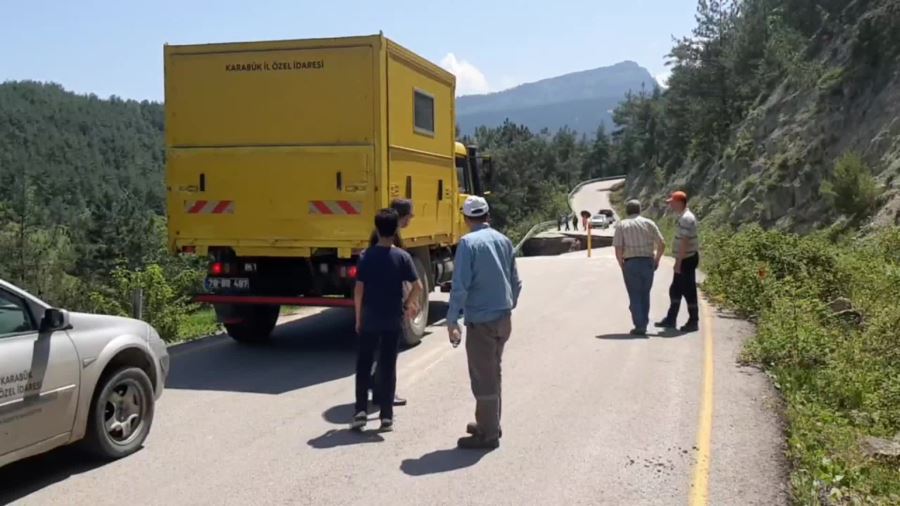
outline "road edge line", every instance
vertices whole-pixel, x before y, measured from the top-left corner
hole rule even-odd
[[[702,392],[696,446],[697,455],[694,469],[690,502],[690,506],[707,506],[709,499],[709,482],[711,450],[713,407],[713,379],[714,373],[712,321],[709,307],[705,301],[700,302],[702,314],[702,328],[704,344],[704,367],[702,385]]]

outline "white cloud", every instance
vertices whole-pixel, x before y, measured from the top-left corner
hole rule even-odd
[[[448,53],[441,61],[441,66],[455,75],[457,79],[456,90],[456,95],[479,94],[490,92],[491,88],[483,72],[467,61],[462,59],[458,59],[454,53]]]
[[[670,69],[666,69],[666,70],[654,76],[655,79],[659,85],[663,88],[668,88],[668,81],[672,73]]]

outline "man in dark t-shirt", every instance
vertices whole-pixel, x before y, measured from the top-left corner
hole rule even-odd
[[[397,212],[398,216],[399,230],[408,227],[413,217],[414,217],[412,200],[398,198],[391,201],[391,209]],[[375,246],[379,240],[377,230],[373,230],[370,237],[369,246]],[[399,231],[395,234],[393,245],[398,248],[402,248],[403,246]],[[407,400],[395,395],[394,402],[394,406],[406,406]],[[375,379],[379,374],[380,361],[377,363],[371,384],[373,388],[376,383]],[[373,401],[378,401],[373,394]]]
[[[414,216],[413,211],[413,205],[411,200],[398,198],[392,200],[390,207],[398,213],[399,229],[404,229],[408,227],[411,221]],[[370,236],[369,246],[375,246],[379,240],[377,231],[373,230]],[[393,245],[399,248],[403,248],[403,243],[399,231],[395,235]]]
[[[379,240],[378,244],[366,250],[359,260],[354,299],[356,314],[356,330],[360,337],[356,374],[356,388],[355,415],[351,425],[352,429],[361,430],[367,422],[368,391],[370,387],[372,365],[376,349],[378,353],[379,371],[376,384],[376,400],[394,399],[396,384],[396,365],[399,341],[403,331],[403,320],[419,312],[415,302],[422,287],[409,254],[393,245],[399,222],[398,213],[392,209],[384,209],[376,215],[375,222]],[[393,429],[393,402],[379,402],[381,425],[381,430],[388,431]],[[404,297],[404,281],[413,284],[409,294]]]

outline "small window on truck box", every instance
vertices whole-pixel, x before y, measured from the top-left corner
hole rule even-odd
[[[414,90],[414,126],[416,132],[425,135],[434,136],[434,127],[435,123],[434,114],[434,97],[423,91],[419,90]]]

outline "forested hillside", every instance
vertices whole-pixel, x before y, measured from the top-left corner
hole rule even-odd
[[[895,176],[900,172],[900,64],[900,3],[895,0],[700,0],[693,34],[678,41],[671,53],[672,74],[665,94],[634,94],[615,113],[617,143],[623,148],[620,163],[629,172],[629,192],[650,197],[677,186],[699,196],[694,204],[700,214],[721,224],[755,223],[806,232],[839,221],[864,222],[878,211],[878,223],[896,223],[898,206]]]
[[[185,322],[180,311],[185,305],[185,295],[196,282],[195,268],[182,260],[170,257],[165,253],[163,109],[160,104],[74,95],[57,85],[26,82],[0,84],[0,277],[15,283],[52,302],[68,308],[128,313],[129,288],[147,284],[148,298],[154,298],[151,318],[166,332],[177,333]],[[141,282],[139,278],[157,274],[165,283]]]

